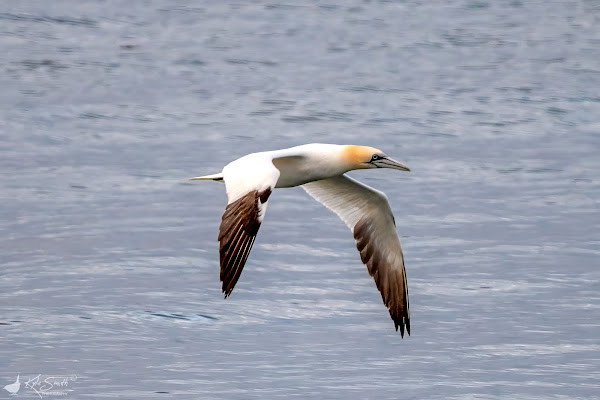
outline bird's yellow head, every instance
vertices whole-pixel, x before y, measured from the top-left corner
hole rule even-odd
[[[349,165],[353,169],[390,168],[405,171],[410,171],[409,168],[397,161],[392,159],[380,150],[372,147],[366,146],[348,145],[343,147],[341,156],[344,162]]]

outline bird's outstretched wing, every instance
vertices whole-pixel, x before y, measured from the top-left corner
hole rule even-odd
[[[223,171],[223,175],[229,200],[220,225],[218,240],[220,244],[220,279],[222,283],[222,290],[226,298],[230,295],[241,274],[243,268],[249,255],[266,211],[268,199],[281,173],[275,167],[270,159],[263,157],[244,157],[226,166]]]
[[[366,265],[378,288],[394,322],[396,330],[400,329],[402,337],[406,326],[406,330],[410,336],[409,303],[406,275],[401,245],[397,234],[393,215],[385,194],[344,175],[313,182],[302,185],[306,192],[338,215],[352,231],[362,260]]]

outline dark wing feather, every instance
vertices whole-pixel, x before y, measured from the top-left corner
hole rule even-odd
[[[384,252],[377,242],[377,227],[376,220],[367,216],[362,218],[354,227],[354,236],[363,263],[367,266],[369,274],[374,278],[377,287],[381,294],[384,305],[388,308],[391,317],[395,324],[396,332],[399,327],[403,337],[405,328],[410,336],[409,303],[405,268],[401,249],[399,245],[396,254]]]
[[[228,205],[222,217],[218,239],[220,243],[220,263],[221,267],[220,278],[222,282],[222,290],[226,298],[230,295],[240,276],[256,237],[261,224],[262,212],[271,193],[271,188],[261,191],[252,191]]]

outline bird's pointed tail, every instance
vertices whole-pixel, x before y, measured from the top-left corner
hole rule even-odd
[[[189,178],[189,180],[208,180],[219,181],[223,181],[223,175],[222,173],[219,173],[215,174],[197,177]]]

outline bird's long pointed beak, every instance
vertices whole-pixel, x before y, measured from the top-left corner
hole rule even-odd
[[[391,158],[387,157],[386,157],[375,162],[376,166],[377,166],[381,168],[388,168],[395,169],[403,171],[410,171],[410,169],[406,166],[399,162]]]

